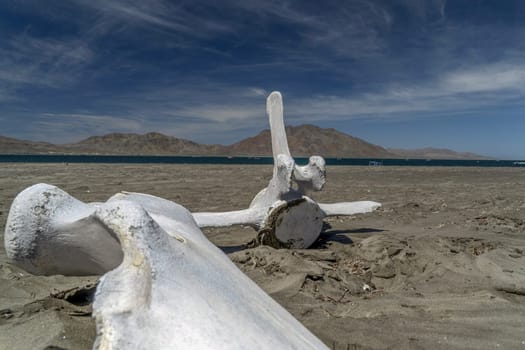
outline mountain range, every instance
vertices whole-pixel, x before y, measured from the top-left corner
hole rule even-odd
[[[207,156],[216,155],[239,156],[272,156],[270,130],[264,130],[255,136],[247,138],[230,145],[216,145],[200,144],[192,141],[169,136],[154,132],[143,134],[113,133],[102,136],[93,136],[75,143],[65,144],[54,144],[42,142],[33,142],[0,136],[0,154],[85,154],[140,155],[200,155]],[[324,157],[349,158],[384,158],[459,159],[489,159],[486,157],[471,153],[461,153],[446,149],[427,148],[415,150],[393,149],[387,149],[333,129],[326,129],[311,125],[301,125],[299,126],[287,126],[286,131],[291,152],[294,156],[301,156],[320,155]]]

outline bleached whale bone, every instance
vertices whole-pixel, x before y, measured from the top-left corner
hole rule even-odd
[[[237,224],[249,225],[258,230],[257,242],[270,245],[279,248],[283,247],[292,248],[307,248],[320,236],[324,217],[339,215],[352,215],[370,212],[380,207],[380,203],[369,201],[345,202],[330,204],[318,203],[306,195],[312,191],[320,191],[326,182],[325,160],[319,156],[311,156],[307,165],[298,167],[289,150],[284,123],[282,97],[279,92],[272,92],[267,99],[267,113],[269,118],[272,148],[274,162],[273,175],[267,187],[262,190],[256,195],[247,209],[225,212],[201,212],[193,213],[194,218],[200,227],[222,227]]]
[[[98,327],[94,349],[322,349],[328,348],[237,268],[222,251],[209,242],[200,230],[189,211],[176,203],[153,196],[134,193],[119,193],[104,203],[85,204],[52,185],[38,184],[23,191],[16,197],[8,217],[5,244],[8,255],[15,263],[31,272],[41,274],[95,274],[114,269],[102,277],[96,291],[93,312]]]
[[[96,349],[315,349],[328,349],[325,345],[238,269],[225,254],[206,239],[188,212],[181,206],[177,212],[171,212],[163,224],[154,220],[142,206],[133,201],[115,200],[99,208],[97,214],[110,230],[120,237],[125,258],[119,267],[103,276],[96,293],[93,307],[97,325]],[[169,232],[165,230],[169,221],[182,222],[195,228],[190,232],[178,230]],[[146,198],[138,196],[133,199],[146,200],[151,203],[155,201],[154,197]],[[159,198],[161,208],[165,202]]]
[[[112,233],[107,230],[96,214],[98,204],[86,204],[74,198],[57,187],[45,184],[36,184],[24,190],[16,196],[11,206],[7,219],[4,237],[4,244],[7,255],[13,262],[25,270],[34,274],[92,275],[105,273],[119,265],[123,257],[118,238]]]

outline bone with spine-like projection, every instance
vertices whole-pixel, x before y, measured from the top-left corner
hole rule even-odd
[[[85,204],[54,186],[39,183],[23,191],[14,200],[8,219],[5,237],[5,245],[8,255],[16,264],[33,273],[78,275],[100,273],[113,269],[102,277],[96,291],[93,312],[97,327],[97,335],[93,349],[328,349],[325,345],[238,269],[223,252],[212,244],[199,229],[190,212],[180,205],[164,199],[144,194],[122,193],[115,195],[105,203]]]
[[[270,245],[279,248],[283,247],[292,248],[307,248],[319,237],[323,224],[323,217],[339,215],[351,215],[370,212],[380,207],[380,203],[369,201],[345,202],[330,204],[317,203],[306,195],[309,191],[320,191],[325,183],[325,160],[319,156],[311,156],[306,166],[298,166],[290,154],[284,125],[282,95],[278,92],[272,92],[267,99],[267,113],[269,118],[272,148],[274,163],[273,176],[268,186],[257,194],[247,209],[227,212],[199,212],[192,214],[200,227],[218,227],[239,224],[250,225],[258,230],[257,242]],[[293,189],[293,183],[297,184],[297,188]]]

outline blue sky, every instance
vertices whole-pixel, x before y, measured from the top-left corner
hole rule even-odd
[[[261,1],[178,1],[156,0],[133,1],[99,0],[45,1],[20,0],[0,2],[0,135],[11,137],[60,143],[77,141],[88,136],[117,132],[143,133],[153,131],[205,143],[232,143],[268,127],[265,111],[265,96],[277,89],[284,95],[286,124],[294,125],[309,123],[324,127],[331,127],[386,147],[405,148],[440,147],[483,154],[500,158],[525,159],[525,1],[438,0]]]

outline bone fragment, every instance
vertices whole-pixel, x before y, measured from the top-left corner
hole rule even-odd
[[[263,224],[257,235],[257,239],[259,243],[272,246],[278,248],[295,248],[299,249],[311,246],[317,239],[322,229],[324,214],[317,203],[308,197],[304,196],[300,198],[288,201],[280,201],[276,202],[264,220]]]
[[[188,211],[180,207],[160,224],[150,213],[138,203],[144,199],[132,195],[131,201],[122,196],[119,200],[113,200],[97,209],[97,216],[123,242],[124,260],[120,266],[103,276],[97,290],[93,308],[97,326],[97,339],[94,349],[316,349],[328,349],[325,345],[238,269],[224,253],[203,237]],[[149,210],[157,199],[148,198]],[[158,199],[161,208],[165,200]],[[193,225],[194,229],[188,230],[183,229]]]
[[[24,190],[14,199],[7,219],[4,237],[4,244],[8,258],[25,270],[34,274],[43,275],[61,274],[66,275],[88,275],[101,274],[118,266],[122,259],[122,251],[117,237],[106,229],[104,225],[95,214],[98,205],[89,205],[77,200],[55,186],[44,184],[37,184]]]
[[[350,202],[330,203],[332,204],[324,203],[319,203],[320,208],[324,213],[325,216],[350,215],[373,212],[375,210],[381,207],[381,204],[376,202],[370,201],[359,201],[355,202]]]

